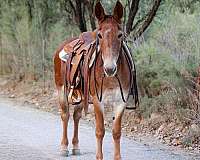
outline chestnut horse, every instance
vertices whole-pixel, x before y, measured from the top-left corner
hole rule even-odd
[[[94,107],[96,126],[96,160],[102,160],[103,158],[102,145],[105,132],[104,123],[104,107],[109,104],[110,106],[112,103],[114,110],[113,123],[113,127],[112,131],[114,147],[114,160],[121,160],[120,146],[121,128],[121,122],[124,110],[126,108],[127,100],[133,87],[132,83],[137,83],[135,82],[131,82],[137,79],[132,79],[133,74],[134,66],[131,64],[133,60],[126,56],[123,46],[124,34],[122,30],[121,21],[123,14],[123,6],[118,0],[113,12],[113,15],[106,15],[102,6],[100,2],[97,3],[95,7],[95,15],[98,21],[98,28],[94,32],[90,32],[91,37],[95,41],[97,54],[93,65],[91,68],[89,76],[89,96],[92,102]],[[59,96],[59,100],[61,112],[61,118],[63,122],[63,135],[61,143],[62,149],[66,155],[68,152],[68,142],[67,129],[69,117],[69,112],[66,111],[67,106],[66,105],[63,96],[64,90],[63,92],[64,81],[62,71],[61,59],[59,58],[59,54],[66,44],[68,44],[75,39],[70,40],[65,42],[61,46],[56,52],[54,58],[55,80]],[[80,154],[78,135],[78,128],[79,120],[81,117],[82,110],[84,107],[83,102],[87,99],[83,99],[81,104],[74,106],[73,120],[74,118],[74,133],[72,142],[73,146],[72,153],[75,154]],[[79,88],[80,92],[83,94],[82,88]],[[137,87],[135,87],[135,92],[137,91]],[[136,102],[138,97],[135,97]],[[99,52],[97,51],[99,48]]]

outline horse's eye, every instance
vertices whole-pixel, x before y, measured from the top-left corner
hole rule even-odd
[[[98,32],[98,36],[101,40],[102,39],[102,35],[99,33]]]
[[[123,34],[121,32],[118,36],[118,38],[121,38]]]

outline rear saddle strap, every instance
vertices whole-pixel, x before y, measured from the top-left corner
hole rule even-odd
[[[98,53],[95,53],[96,49],[95,51],[96,47],[96,43],[92,43],[90,46],[90,47],[87,54],[85,55],[83,67],[83,71],[84,75],[83,74],[84,80],[84,110],[86,115],[88,111],[89,99],[89,80],[91,72],[90,69],[90,65],[93,65],[91,64],[90,64],[90,60],[93,59],[93,60],[96,58],[93,58],[93,55]]]

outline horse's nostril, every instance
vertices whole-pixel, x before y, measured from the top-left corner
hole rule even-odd
[[[105,67],[105,71],[108,76],[112,76],[114,73],[115,75],[115,73],[117,69],[116,67]]]
[[[115,66],[113,69],[113,72],[114,74],[117,68]]]

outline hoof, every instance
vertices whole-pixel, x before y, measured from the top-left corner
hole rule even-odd
[[[80,154],[80,149],[72,149],[72,155],[80,155],[81,153]]]
[[[61,156],[68,157],[69,156],[69,152],[67,148],[65,147],[61,147],[61,148],[60,152]]]

